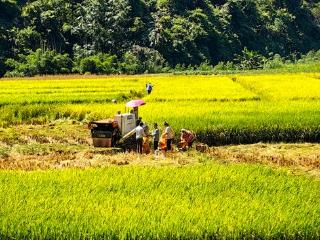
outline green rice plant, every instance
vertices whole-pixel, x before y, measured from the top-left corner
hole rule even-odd
[[[126,239],[190,239],[199,238],[222,239],[230,238],[235,239],[245,238],[256,239],[318,239],[320,235],[320,200],[318,196],[320,189],[319,181],[305,176],[294,176],[286,170],[277,170],[257,165],[228,165],[209,162],[198,166],[186,167],[164,167],[160,168],[150,167],[113,167],[101,169],[73,170],[37,172],[5,171],[0,172],[0,201],[3,205],[0,209],[0,238],[33,239],[77,239],[81,238]]]

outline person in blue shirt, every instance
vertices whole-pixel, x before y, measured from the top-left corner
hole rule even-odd
[[[153,85],[151,83],[147,83],[146,86],[146,90],[148,94],[149,95],[150,95],[153,89]]]

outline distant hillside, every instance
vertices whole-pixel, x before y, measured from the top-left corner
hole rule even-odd
[[[115,67],[129,73],[145,71],[149,65],[173,67],[178,64],[191,65],[198,65],[205,62],[209,64],[216,64],[221,61],[227,61],[235,59],[245,48],[265,56],[272,54],[279,54],[283,57],[288,56],[298,56],[311,50],[320,50],[320,0],[315,0],[0,0],[0,75],[10,70],[14,70],[17,74],[32,75],[38,72],[29,67],[27,71],[25,65],[43,61],[38,68],[44,67],[44,73],[82,72],[88,69],[92,72],[114,72]],[[47,70],[46,61],[50,61],[52,69]],[[109,66],[96,64],[98,60],[103,63],[107,62]]]

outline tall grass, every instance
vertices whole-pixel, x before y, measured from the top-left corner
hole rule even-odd
[[[267,167],[248,165],[225,165],[210,163],[203,165],[183,168],[167,167],[158,168],[150,167],[131,167],[84,170],[72,170],[45,172],[0,172],[0,238],[62,239],[99,238],[161,239],[194,238],[242,238],[259,239],[263,238],[316,239],[320,237],[320,200],[318,196],[320,189],[319,181],[304,176],[296,177],[283,170],[275,171]]]

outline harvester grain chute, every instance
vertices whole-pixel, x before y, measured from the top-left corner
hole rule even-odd
[[[94,147],[103,147],[108,148],[115,147],[132,148],[134,145],[134,140],[133,136],[135,131],[137,121],[139,118],[139,113],[138,111],[140,107],[146,104],[143,100],[134,100],[126,103],[126,108],[133,109],[128,113],[123,114],[119,112],[112,118],[104,120],[89,122],[89,129],[91,130],[91,134]]]

